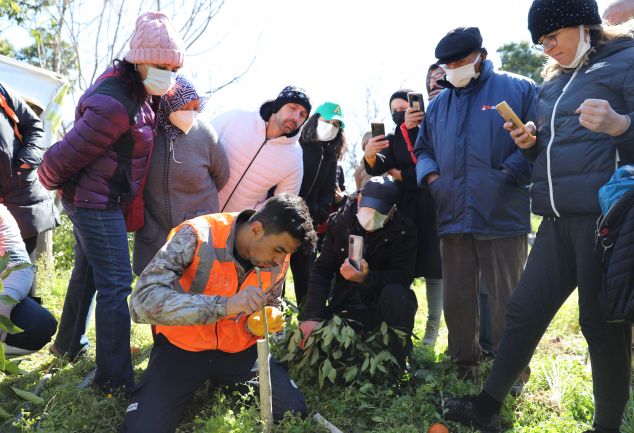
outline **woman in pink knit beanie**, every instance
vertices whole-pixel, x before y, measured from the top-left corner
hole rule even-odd
[[[130,391],[134,385],[130,348],[130,319],[127,302],[132,279],[127,233],[142,226],[143,206],[128,206],[138,204],[154,139],[154,115],[152,96],[165,95],[175,81],[175,73],[183,64],[185,53],[184,43],[165,14],[149,11],[138,18],[129,51],[123,60],[115,60],[112,67],[99,77],[79,100],[74,127],[47,151],[38,173],[41,181],[47,188],[61,190],[63,206],[74,227],[75,246],[75,261],[55,342],[50,349],[53,354],[73,359],[86,350],[81,340],[92,299],[96,292],[96,365],[94,383],[104,394],[119,390]],[[133,208],[140,209],[141,221],[134,218]]]

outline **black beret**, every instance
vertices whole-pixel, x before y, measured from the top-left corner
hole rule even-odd
[[[478,27],[460,27],[450,31],[444,36],[437,45],[435,51],[435,55],[438,60],[438,64],[445,64],[460,60],[466,57],[471,53],[482,48],[482,44],[483,40]]]
[[[537,43],[541,37],[560,29],[568,27],[575,27],[581,25],[592,25],[601,24],[602,20],[598,10],[598,6],[595,0],[535,0],[530,7],[528,18],[528,28],[531,34],[533,43]]]

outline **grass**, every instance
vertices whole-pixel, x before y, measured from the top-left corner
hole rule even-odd
[[[364,393],[352,387],[327,387],[323,390],[302,386],[310,410],[321,414],[344,432],[417,433],[426,432],[431,423],[443,421],[439,403],[444,396],[478,392],[491,365],[483,365],[474,381],[460,381],[443,354],[446,347],[446,330],[443,326],[435,351],[423,346],[417,339],[410,364],[420,372],[400,385],[379,387]],[[0,400],[3,409],[18,415],[0,426],[0,432],[111,433],[118,432],[127,404],[126,398],[116,395],[111,398],[100,396],[91,389],[78,390],[77,385],[94,366],[94,349],[90,350],[87,357],[75,364],[60,363],[45,350],[21,359],[20,368],[25,371],[24,375],[1,377]],[[575,293],[565,304],[547,331],[531,363],[533,373],[531,379],[518,399],[507,398],[503,415],[506,428],[514,432],[568,432],[582,431],[591,425],[593,410],[591,376],[586,346],[577,321],[577,301]],[[200,389],[177,432],[183,433],[242,432],[259,431],[257,406],[249,404],[248,399]],[[58,317],[61,313],[68,276],[68,270],[47,275],[39,274],[41,292],[46,306]],[[137,380],[146,367],[151,344],[149,326],[133,324],[132,329],[133,361]],[[22,402],[7,397],[7,386],[13,386],[32,391],[50,365],[55,364],[54,373],[41,392],[46,404],[29,406]],[[289,418],[274,428],[275,432],[293,433],[325,431],[310,419]],[[415,289],[419,302],[415,331],[420,338],[424,325],[426,307],[424,284],[417,281]],[[622,432],[634,433],[634,405],[630,400]],[[471,432],[469,428],[447,422],[451,433]],[[89,337],[94,343],[94,322],[90,322]]]

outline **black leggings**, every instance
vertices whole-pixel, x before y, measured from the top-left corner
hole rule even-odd
[[[594,252],[594,235],[596,215],[563,217],[558,219],[545,218],[540,227],[528,259],[525,271],[511,297],[507,307],[505,331],[490,375],[484,387],[485,391],[499,401],[503,401],[518,378],[530,361],[536,347],[556,313],[572,292],[578,287],[579,299],[579,320],[583,334],[588,344],[592,366],[593,388],[595,403],[594,423],[609,429],[618,429],[629,396],[631,360],[631,326],[622,324],[607,324],[603,318],[599,306],[598,295],[601,284],[601,266]]]

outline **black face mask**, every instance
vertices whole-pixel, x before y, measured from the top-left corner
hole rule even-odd
[[[396,112],[393,112],[392,114],[392,118],[393,122],[398,126],[396,127],[400,127],[401,124],[404,123],[405,119],[405,111],[400,111]]]

